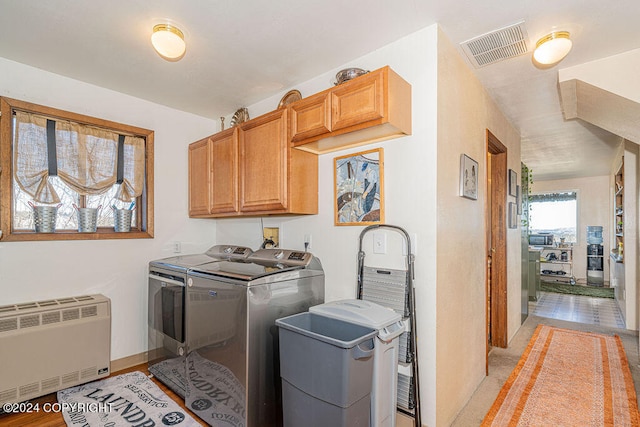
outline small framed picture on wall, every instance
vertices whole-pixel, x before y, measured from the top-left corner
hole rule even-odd
[[[514,170],[510,169],[509,168],[508,181],[508,185],[509,195],[515,197],[517,197],[517,174]]]
[[[478,162],[477,162],[465,154],[461,154],[461,158],[459,190],[459,195],[468,199],[477,200],[478,196]]]
[[[508,207],[508,227],[511,229],[517,228],[518,213],[517,212],[517,204],[513,202],[509,202]]]

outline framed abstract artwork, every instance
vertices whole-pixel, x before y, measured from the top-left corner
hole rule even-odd
[[[335,225],[368,225],[384,223],[384,166],[383,149],[379,148],[334,158],[334,213]]]

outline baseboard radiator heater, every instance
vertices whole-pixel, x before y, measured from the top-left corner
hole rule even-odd
[[[111,319],[110,300],[102,294],[89,295],[3,306],[0,306],[0,404],[21,402],[66,388],[108,376],[110,372],[110,349]]]

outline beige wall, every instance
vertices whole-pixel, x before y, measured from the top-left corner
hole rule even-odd
[[[188,219],[187,182],[187,144],[212,133],[217,125],[216,121],[180,111],[4,59],[0,57],[0,95],[149,129],[154,130],[155,235],[154,239],[18,242],[0,242],[0,305],[100,293],[112,299],[111,359],[115,360],[144,352],[147,348],[147,267],[150,260],[172,256],[172,242],[180,241],[184,253],[201,253],[215,242],[215,222]]]
[[[437,226],[437,277],[436,352],[437,426],[448,426],[485,376],[486,338],[485,292],[486,238],[485,234],[486,172],[486,129],[490,130],[507,148],[508,168],[516,171],[520,178],[520,135],[500,111],[452,44],[440,31],[438,39],[438,171],[437,194],[438,209]],[[508,338],[512,337],[520,326],[521,315],[520,264],[520,229],[509,229],[507,233],[508,325]],[[463,153],[478,161],[480,181],[478,201],[458,197],[460,157]],[[507,201],[515,202],[515,198],[507,196]]]
[[[535,181],[535,170],[533,176],[532,194],[557,191],[577,191],[577,242],[574,246],[573,272],[576,279],[586,281],[587,255],[586,226],[603,226],[604,266],[604,279],[609,282],[609,264],[610,238],[613,234],[612,225],[612,214],[610,176],[603,176],[547,181]]]

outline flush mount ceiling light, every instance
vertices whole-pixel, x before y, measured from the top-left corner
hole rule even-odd
[[[151,38],[152,45],[159,55],[168,60],[176,61],[182,58],[186,50],[186,45],[183,32],[178,28],[170,24],[158,24],[153,27],[153,32]]]
[[[537,41],[535,50],[533,56],[536,62],[545,65],[551,65],[559,62],[568,54],[572,47],[572,43],[569,31],[555,31],[543,37]]]

